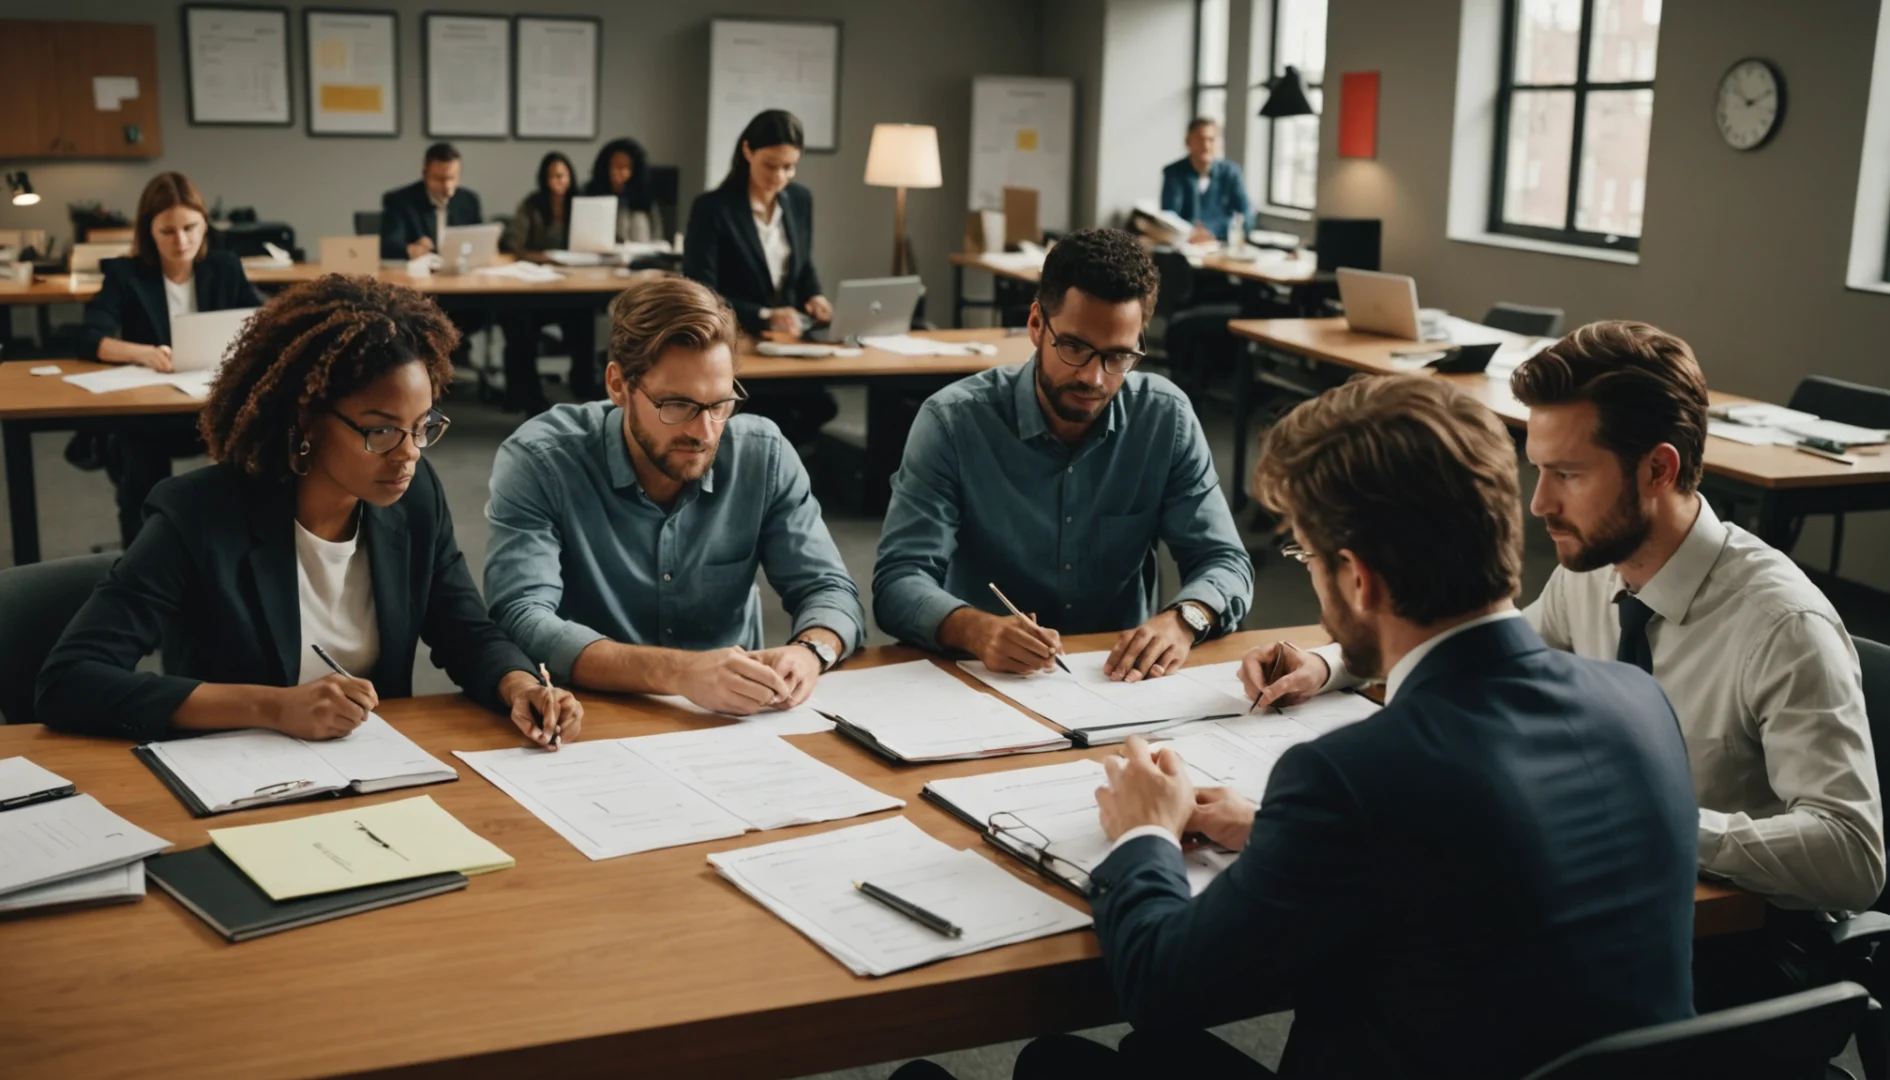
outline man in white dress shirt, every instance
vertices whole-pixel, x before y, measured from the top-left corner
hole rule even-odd
[[[1603,322],[1581,327],[1516,370],[1511,389],[1531,410],[1526,454],[1541,472],[1529,509],[1548,527],[1561,564],[1525,614],[1547,642],[1589,657],[1613,657],[1651,670],[1675,706],[1686,742],[1700,809],[1700,863],[1703,875],[1762,894],[1780,908],[1856,912],[1874,904],[1886,881],[1879,787],[1855,648],[1831,604],[1791,559],[1735,524],[1722,522],[1698,493],[1707,421],[1705,380],[1687,344],[1645,323]],[[1330,647],[1308,654],[1288,649],[1287,674],[1268,684],[1262,674],[1278,646],[1250,651],[1242,675],[1266,703],[1352,683]]]

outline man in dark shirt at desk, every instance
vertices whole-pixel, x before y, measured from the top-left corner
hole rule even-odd
[[[381,218],[381,258],[389,260],[415,259],[438,251],[442,231],[447,227],[481,224],[483,218],[478,194],[460,186],[462,164],[459,151],[450,143],[442,142],[431,145],[425,152],[422,179],[383,194]]]
[[[1149,256],[1129,233],[1093,228],[1073,233],[1051,248],[1028,323],[1036,354],[1021,366],[999,368],[964,379],[927,399],[911,430],[884,524],[874,578],[874,614],[887,633],[927,648],[968,652],[999,672],[1049,670],[1063,633],[1121,632],[1105,665],[1110,677],[1131,682],[1178,671],[1194,644],[1237,627],[1251,600],[1253,568],[1235,529],[1204,435],[1184,394],[1165,378],[1136,371],[1159,279]],[[1180,569],[1181,588],[1168,607],[1158,610],[1156,543],[1166,542]],[[1028,618],[1009,615],[991,586],[1001,588]]]

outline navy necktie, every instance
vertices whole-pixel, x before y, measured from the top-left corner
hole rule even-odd
[[[1623,593],[1618,601],[1620,628],[1620,635],[1616,660],[1632,664],[1652,675],[1652,661],[1651,646],[1647,634],[1647,626],[1655,612],[1633,594]]]

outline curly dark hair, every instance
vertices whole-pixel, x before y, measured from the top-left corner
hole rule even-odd
[[[1073,232],[1056,242],[1045,259],[1036,296],[1037,303],[1046,315],[1056,315],[1071,287],[1111,304],[1139,300],[1145,325],[1153,314],[1160,279],[1151,256],[1136,237],[1125,231],[1105,228],[1090,228]]]
[[[361,390],[382,375],[414,360],[424,365],[437,397],[451,380],[450,355],[460,340],[456,327],[433,302],[417,291],[367,278],[332,274],[289,288],[268,302],[243,328],[216,377],[199,419],[199,430],[213,460],[227,463],[254,477],[283,481],[291,478],[290,457],[322,407]]]

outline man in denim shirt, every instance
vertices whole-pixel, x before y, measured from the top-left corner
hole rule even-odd
[[[743,393],[734,378],[735,318],[726,303],[705,286],[676,277],[635,285],[612,302],[608,402],[558,407],[522,426],[502,444],[494,466],[486,515],[492,528],[484,581],[493,616],[517,643],[561,680],[598,690],[682,695],[705,709],[741,715],[802,704],[823,672],[863,640],[864,613],[793,448],[769,420],[733,414]],[[790,643],[764,650],[756,571],[761,566],[794,620]]]
[[[968,652],[999,672],[1048,670],[1062,633],[1121,631],[1105,666],[1111,678],[1133,681],[1179,670],[1194,644],[1237,627],[1251,600],[1253,565],[1239,541],[1205,438],[1184,394],[1164,378],[1134,371],[1159,282],[1152,262],[1137,240],[1120,231],[1095,229],[1072,233],[1050,251],[1028,322],[1037,355],[1021,366],[995,369],[958,382],[928,399],[911,429],[882,533],[874,581],[876,618],[885,631],[927,648]],[[1173,604],[1157,612],[1157,541],[1169,544],[1183,583]],[[1037,620],[1007,617],[991,583]]]
[[[1190,123],[1186,139],[1189,155],[1163,168],[1162,207],[1195,225],[1189,240],[1196,242],[1227,240],[1233,215],[1239,215],[1247,228],[1253,228],[1253,218],[1242,171],[1238,165],[1218,156],[1220,125],[1210,117],[1197,117]]]

